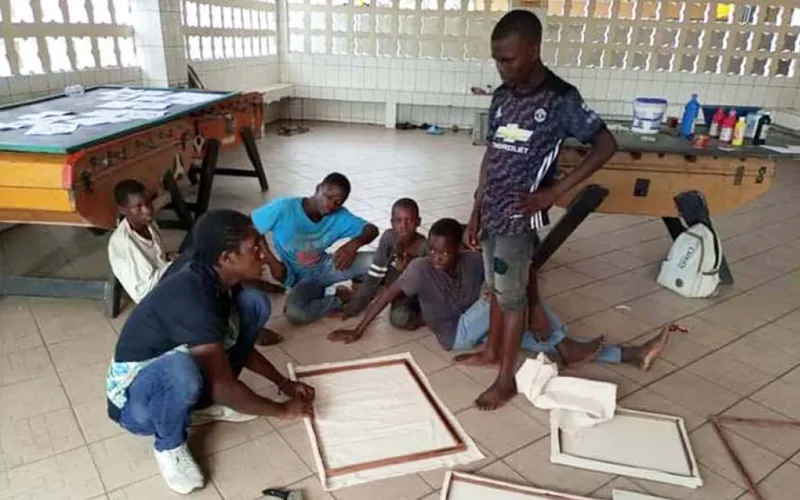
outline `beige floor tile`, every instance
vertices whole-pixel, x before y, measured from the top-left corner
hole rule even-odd
[[[539,291],[542,296],[547,297],[586,285],[598,279],[584,274],[571,267],[564,266],[540,272],[538,275],[538,281]]]
[[[420,328],[414,331],[406,331],[397,329],[391,326],[388,322],[382,319],[373,323],[365,333],[364,337],[358,341],[358,349],[368,355],[373,355],[377,352],[392,348],[413,341],[415,341],[432,334],[430,329],[426,327]]]
[[[469,473],[473,473],[499,460],[487,449],[479,443],[475,443],[484,456],[483,459],[467,464],[456,467],[453,470]],[[442,487],[447,470],[445,469],[437,469],[420,473],[419,475],[432,489],[439,489]]]
[[[511,468],[509,465],[504,462],[499,460],[491,464],[476,471],[475,474],[479,476],[497,480],[509,482],[514,484],[525,485],[527,482],[524,477]]]
[[[800,306],[800,299],[791,296],[787,287],[790,283],[785,282],[779,279],[759,286],[745,293],[713,306],[699,313],[698,316],[722,327],[738,333],[745,333],[756,329],[786,314]]]
[[[0,385],[5,385],[17,383],[50,375],[54,375],[55,371],[46,347],[40,346],[27,349],[6,353],[0,356]]]
[[[44,340],[49,346],[68,340],[74,340],[87,336],[92,336],[103,333],[107,333],[111,326],[103,314],[102,305],[98,302],[72,300],[66,301],[58,299],[29,299],[30,307],[38,325]]]
[[[644,494],[648,494],[646,490],[637,484],[631,479],[625,477],[619,476],[607,483],[597,490],[596,490],[591,494],[591,498],[605,499],[612,500],[613,490],[621,490],[631,492],[636,492]]]
[[[307,430],[304,422],[299,421],[283,427],[277,430],[283,439],[301,459],[304,463],[315,475],[318,471],[313,450]]]
[[[513,405],[508,405],[494,412],[485,412],[473,407],[458,413],[457,418],[470,436],[490,451],[494,456],[502,457],[535,441],[549,433],[549,427],[538,422]]]
[[[638,361],[636,364],[626,363],[602,363],[602,367],[619,374],[631,380],[640,385],[646,385],[662,378],[678,369],[678,367],[667,361],[662,358],[658,358],[653,363],[647,372],[639,368]],[[642,337],[628,344],[634,346],[642,344],[657,334],[659,332],[655,332],[649,335]],[[622,346],[624,348],[629,346]]]
[[[503,459],[506,464],[536,486],[549,489],[554,489],[569,493],[585,495],[595,490],[611,479],[611,475],[565,466],[552,464],[549,459],[550,453],[550,437],[545,437],[533,444]]]
[[[156,474],[147,478],[124,487],[110,492],[109,495],[110,500],[166,500],[182,498],[189,498],[193,500],[222,500],[221,496],[211,482],[207,482],[206,486],[201,490],[197,490],[188,495],[184,496],[171,491],[160,474]]]
[[[16,297],[1,297],[0,302],[0,315],[3,319],[0,329],[0,355],[5,355],[18,351],[33,348],[44,345],[36,322],[28,307],[27,299]]]
[[[317,476],[312,476],[289,486],[287,489],[292,490],[300,490],[303,494],[303,500],[335,500],[332,494],[324,490]],[[263,500],[273,500],[267,497]]]
[[[629,341],[643,334],[651,329],[650,325],[619,310],[613,309],[608,309],[570,324],[568,332],[571,337],[592,338],[603,335],[607,343],[621,343]]]
[[[0,424],[23,419],[68,407],[67,398],[56,376],[48,376],[26,382],[0,387]]]
[[[742,396],[747,396],[775,379],[773,375],[764,372],[753,366],[740,362],[728,354],[724,349],[713,353],[689,365],[685,370],[702,377],[708,381],[726,388]]]
[[[752,395],[751,399],[771,409],[795,419],[800,419],[800,394],[797,390],[798,385],[798,368],[787,375],[773,382],[769,385]]]
[[[424,374],[430,374],[441,370],[451,365],[451,359],[453,355],[440,348],[435,351],[430,350],[420,339],[415,341],[409,342],[384,350],[373,353],[374,356],[385,356],[402,353],[410,353]]]
[[[191,428],[189,434],[189,442],[192,450],[198,456],[203,456],[222,451],[259,438],[273,431],[273,428],[265,418],[258,418],[252,421],[239,423],[219,422]]]
[[[423,497],[419,500],[440,500],[441,496],[441,492],[439,491],[434,491]]]
[[[669,499],[686,500],[729,500],[736,499],[745,490],[702,465],[699,468],[700,475],[703,480],[703,486],[697,489],[692,489],[637,479],[633,479],[634,482],[642,487],[648,492],[654,495],[661,496]]]
[[[328,341],[325,337],[328,333],[315,333],[304,338],[291,340],[282,345],[283,350],[300,365],[310,365],[328,362],[349,361],[368,356],[359,348],[357,343],[347,345],[337,342]]]
[[[782,317],[775,321],[774,325],[796,332],[800,332],[800,308]]]
[[[690,441],[697,461],[743,489],[747,487],[746,483],[741,477],[735,465],[732,461],[719,437],[710,424],[705,424],[690,434]],[[744,438],[730,432],[725,432],[727,436],[741,461],[756,482],[768,475],[783,462],[782,458]]]
[[[800,466],[790,462],[786,462],[759,483],[759,490],[763,497],[767,499],[788,499],[797,497],[798,483],[798,478],[800,478]],[[748,493],[744,498],[749,500],[753,497]]]
[[[4,425],[0,425],[0,446],[3,450],[5,457],[6,467],[10,469],[77,448],[83,447],[85,443],[71,410],[65,408],[53,412],[15,421]]]
[[[580,366],[574,369],[566,369],[561,372],[562,375],[567,376],[579,377],[588,379],[613,383],[617,385],[617,397],[620,398],[642,387],[639,383],[609,368],[610,365],[596,362]]]
[[[71,404],[75,405],[105,397],[105,382],[111,356],[107,359],[101,362],[90,364],[71,370],[60,373],[64,389],[69,399]]]
[[[720,351],[726,355],[756,369],[776,376],[785,373],[800,364],[800,337],[796,332],[780,327],[773,323],[751,333],[733,343]]]
[[[10,470],[8,474],[8,494],[6,498],[18,499],[59,498],[77,500],[89,499],[103,494],[103,486],[88,451],[84,446],[43,460]],[[4,493],[1,484],[0,493]]]
[[[341,489],[333,492],[333,496],[338,500],[373,500],[379,498],[383,500],[408,500],[421,498],[434,490],[420,476],[412,474],[400,477],[392,478]]]
[[[706,421],[708,416],[704,414],[699,414],[692,410],[686,408],[668,399],[662,395],[647,387],[637,391],[620,399],[618,405],[625,408],[677,416],[683,418],[686,426],[690,431],[700,426]]]
[[[568,323],[591,316],[608,308],[610,304],[605,304],[594,299],[589,298],[578,289],[571,291],[562,293],[548,298],[548,303],[562,321]]]
[[[120,435],[125,432],[119,425],[108,417],[107,408],[107,400],[104,398],[99,398],[72,406],[86,442],[90,444],[99,441]]]
[[[111,491],[136,482],[158,473],[158,468],[154,456],[153,437],[136,436],[126,432],[118,436],[94,443],[89,445],[89,449],[100,473],[100,475],[107,490]]]
[[[487,388],[480,385],[455,367],[450,367],[433,374],[428,377],[435,393],[452,412],[457,413],[465,409],[473,406],[476,398]]]
[[[714,384],[688,371],[685,368],[668,376],[661,380],[654,383],[650,388],[666,398],[700,415],[713,415],[725,410],[739,401],[740,397],[736,393]]]
[[[800,429],[795,430],[784,428],[764,428],[747,425],[735,424],[726,424],[726,430],[744,437],[764,448],[784,458],[788,458],[800,451]],[[744,418],[753,418],[783,420],[790,420],[792,419],[748,399],[745,399],[724,413],[723,415]]]
[[[67,340],[48,346],[49,350],[56,368],[60,374],[93,364],[109,362],[113,356],[117,338],[109,325],[103,332],[71,340]]]
[[[311,472],[278,434],[274,432],[259,438],[212,455],[208,459],[208,471],[218,490],[226,500],[247,500],[257,497],[265,487],[281,487],[295,483],[304,478],[310,476]]]

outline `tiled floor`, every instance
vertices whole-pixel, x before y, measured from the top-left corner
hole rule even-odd
[[[705,418],[710,414],[800,419],[800,200],[797,196],[800,174],[796,165],[783,165],[771,193],[741,211],[716,218],[737,282],[715,299],[688,301],[659,289],[654,282],[655,268],[670,244],[660,220],[627,216],[594,215],[553,258],[542,274],[543,288],[552,305],[579,335],[605,334],[610,341],[633,342],[649,335],[666,322],[678,321],[692,332],[674,336],[662,359],[646,374],[625,366],[589,365],[576,374],[617,383],[623,406],[682,415],[687,422],[706,486],[696,491],[549,464],[546,416],[521,398],[497,413],[481,413],[470,407],[473,399],[492,377],[491,371],[453,366],[426,330],[414,333],[393,331],[385,321],[374,325],[365,339],[350,347],[327,343],[323,336],[341,322],[328,320],[303,328],[291,328],[280,314],[282,297],[276,297],[272,325],[287,338],[282,346],[263,351],[277,365],[351,359],[367,355],[410,351],[428,374],[436,390],[489,457],[470,469],[487,475],[609,499],[613,486],[645,491],[675,499],[748,499],[744,486]],[[106,419],[103,395],[104,372],[124,317],[108,321],[97,303],[60,300],[6,298],[0,299],[0,499],[154,499],[171,497],[157,472],[149,440],[127,435]],[[441,216],[467,216],[481,149],[470,145],[468,135],[433,137],[418,133],[336,125],[315,125],[311,133],[284,139],[271,135],[260,143],[272,188],[268,198],[259,194],[254,179],[218,179],[212,205],[250,210],[272,196],[309,193],[324,174],[336,170],[349,174],[354,186],[350,209],[386,228],[390,203],[399,196],[414,196],[420,203],[425,227]],[[285,485],[305,489],[306,499],[434,500],[443,478],[441,470],[390,480],[325,494],[314,477],[309,445],[302,424],[261,419],[241,425],[220,424],[193,432],[190,443],[212,481],[196,498],[254,499],[263,488]],[[6,258],[17,268],[48,274],[104,276],[106,267],[103,240],[79,229],[15,228],[1,237]],[[769,500],[796,499],[800,481],[800,432],[735,427],[734,443]],[[259,391],[270,391],[269,385],[246,378]],[[242,164],[244,156],[225,157],[231,164]]]

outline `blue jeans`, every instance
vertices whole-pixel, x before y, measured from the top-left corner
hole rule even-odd
[[[480,344],[485,343],[488,333],[490,322],[490,303],[481,297],[459,317],[453,349],[471,349]],[[542,306],[547,317],[551,331],[547,342],[538,342],[530,331],[525,331],[522,338],[521,346],[524,350],[532,352],[542,352],[546,354],[556,354],[556,346],[567,337],[567,329],[546,303],[542,302]],[[619,345],[604,345],[596,359],[601,362],[619,364],[622,359],[622,351]]]
[[[159,451],[174,449],[185,441],[192,409],[208,407],[212,402],[210,395],[210,381],[190,354],[177,353],[160,357],[141,370],[127,390],[127,401],[120,413],[120,425],[133,434],[149,436],[155,435],[155,449]],[[226,352],[234,377],[238,377],[253,349],[261,328],[265,325],[270,316],[271,308],[267,295],[256,289],[244,288],[237,297],[236,306],[240,324],[239,334],[235,344]]]
[[[328,313],[340,310],[342,306],[340,299],[334,295],[326,295],[326,289],[332,285],[364,276],[367,272],[374,256],[374,252],[358,252],[350,268],[341,271],[336,269],[332,255],[325,254],[320,262],[301,276],[299,280],[287,293],[285,314],[290,322],[297,325],[310,323],[323,317]]]

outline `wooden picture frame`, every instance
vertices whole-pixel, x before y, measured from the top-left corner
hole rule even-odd
[[[370,481],[440,468],[462,465],[485,458],[455,418],[434,393],[427,379],[409,353],[384,357],[310,366],[289,366],[290,379],[307,383],[316,389],[315,416],[304,420],[313,451],[316,467],[323,487],[329,491]]]
[[[555,420],[551,418],[551,463],[661,482],[697,489],[703,484],[695,457],[691,447],[683,419],[674,416],[617,408],[614,418],[590,428],[583,429],[573,436],[562,431]]]
[[[662,497],[658,497],[651,495],[642,493],[623,490],[614,489],[612,492],[612,499],[615,500],[669,500]]]
[[[594,500],[592,498],[515,484],[460,472],[448,471],[445,477],[439,500]]]

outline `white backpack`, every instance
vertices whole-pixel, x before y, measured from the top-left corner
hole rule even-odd
[[[711,296],[716,290],[720,282],[719,271],[722,259],[721,244],[715,232],[703,223],[697,223],[680,234],[675,240],[666,258],[662,263],[657,282],[661,285],[684,297],[691,298],[702,298]]]

